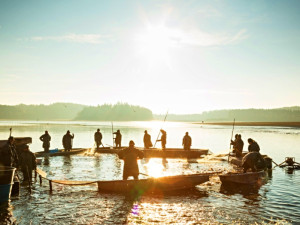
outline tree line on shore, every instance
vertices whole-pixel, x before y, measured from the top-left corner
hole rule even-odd
[[[101,121],[139,121],[160,120],[164,119],[165,115],[154,115],[151,110],[144,107],[131,105],[124,103],[118,103],[114,105],[106,104],[95,106],[89,106],[71,103],[55,103],[48,105],[28,105],[22,104],[13,106],[7,105],[0,105],[0,120],[32,120],[36,121],[51,120],[78,120]],[[222,110],[206,111],[199,114],[187,114],[181,115],[173,114],[169,114],[167,118],[168,121],[204,122],[215,122],[232,121],[234,117],[237,121],[252,122],[300,122],[300,106],[293,106],[295,107],[290,107],[270,109],[236,109]]]

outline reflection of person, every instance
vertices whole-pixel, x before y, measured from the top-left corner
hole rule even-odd
[[[70,151],[72,148],[72,139],[74,139],[74,134],[71,135],[69,129],[65,135],[64,135],[62,140],[63,146],[65,150],[66,151]]]
[[[257,172],[256,171],[264,169],[266,165],[265,166],[265,162],[263,158],[259,152],[250,152],[244,156],[242,160],[242,165],[244,173],[248,171],[247,170],[251,168],[252,173],[253,172]]]
[[[160,132],[161,130],[162,135],[160,140],[156,140],[159,141],[161,141],[162,149],[165,150],[166,148],[166,141],[167,135],[166,131],[165,131],[161,129]]]
[[[129,148],[122,150],[118,153],[119,157],[119,158],[124,160],[123,179],[123,180],[127,180],[129,176],[133,176],[135,180],[138,180],[139,170],[137,162],[138,157],[139,159],[143,158],[143,152],[142,152],[134,147],[135,143],[131,140],[129,143]]]
[[[2,166],[6,166],[18,168],[19,164],[19,160],[18,157],[14,143],[14,138],[11,136],[10,136],[6,144],[1,148],[0,149],[0,165]]]
[[[96,148],[99,149],[99,147],[102,143],[102,135],[99,128],[98,130],[97,128],[97,132],[95,132],[94,137],[95,142],[96,144]]]
[[[249,152],[259,152],[260,150],[260,148],[258,144],[253,139],[249,138],[248,141],[249,144],[248,149]]]
[[[143,140],[144,144],[144,148],[148,149],[149,148],[153,146],[151,140],[151,135],[148,134],[147,130],[145,130],[144,134],[145,132]]]
[[[40,138],[40,139],[43,143],[42,147],[43,147],[45,152],[49,152],[51,137],[46,129],[45,134],[43,134]]]
[[[34,154],[30,151],[28,146],[26,144],[26,146],[23,150],[23,151],[20,155],[20,164],[24,179],[23,181],[27,181],[31,182],[32,180],[32,170],[35,170],[36,168],[36,158]]]
[[[188,132],[186,132],[186,134],[183,138],[182,145],[184,146],[184,150],[190,150],[190,148],[192,144],[192,140],[190,136],[189,137]]]
[[[115,140],[116,147],[120,147],[121,149],[121,142],[122,136],[120,132],[120,130],[117,130],[117,132],[112,133],[116,135],[116,137],[114,138]]]

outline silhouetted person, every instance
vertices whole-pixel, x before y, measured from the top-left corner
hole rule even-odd
[[[32,170],[35,170],[36,168],[36,158],[34,154],[29,150],[29,146],[26,145],[26,146],[23,150],[20,155],[20,164],[24,179],[23,181],[26,181],[31,182],[32,180]]]
[[[74,137],[74,134],[71,135],[69,129],[66,134],[63,136],[62,143],[65,150],[66,151],[70,151],[72,148],[72,141]]]
[[[260,153],[258,152],[250,152],[244,156],[242,160],[242,164],[243,170],[244,173],[248,171],[248,169],[251,169],[252,172],[254,172],[265,169],[266,165],[264,160]]]
[[[122,136],[120,132],[120,130],[116,130],[118,131],[113,133],[114,134],[117,136],[113,139],[115,139],[115,143],[117,148],[120,147],[121,149],[121,142]]]
[[[45,134],[43,134],[40,138],[40,139],[43,143],[42,147],[44,148],[44,152],[49,152],[50,146],[51,136],[49,134],[47,130],[46,129]]]
[[[10,136],[6,144],[1,148],[0,149],[0,165],[5,166],[18,168],[19,164],[19,161],[16,149],[14,142],[15,141],[13,137],[11,136]]]
[[[97,128],[97,132],[95,132],[94,137],[95,142],[96,144],[96,148],[99,149],[99,147],[102,143],[102,135],[99,128],[98,130]]]
[[[238,134],[235,134],[235,140],[231,140],[230,146],[231,144],[233,147],[233,151],[231,152],[236,153],[236,147],[238,138]]]
[[[260,148],[258,144],[253,139],[249,138],[248,141],[249,144],[248,149],[249,152],[259,152],[260,150]]]
[[[142,159],[143,157],[143,152],[142,152],[134,147],[135,143],[131,140],[129,143],[129,148],[122,150],[118,153],[119,157],[119,158],[124,160],[123,179],[123,180],[127,180],[129,176],[133,176],[135,180],[138,180],[139,170],[137,159]]]
[[[167,149],[166,148],[166,143],[167,135],[166,131],[165,131],[161,129],[160,132],[161,130],[162,135],[160,140],[156,140],[159,141],[161,141],[161,145],[163,150]]]
[[[147,129],[146,131],[145,129],[144,134],[145,132],[143,140],[144,144],[144,148],[148,149],[153,146],[151,140],[151,135],[148,134]]]
[[[244,143],[241,137],[241,134],[239,134],[237,138],[235,146],[236,148],[236,156],[238,157],[242,157],[243,147],[244,147]]]
[[[192,140],[190,136],[189,137],[188,132],[186,132],[185,136],[183,138],[182,145],[184,146],[184,150],[190,150],[190,148],[192,144]]]

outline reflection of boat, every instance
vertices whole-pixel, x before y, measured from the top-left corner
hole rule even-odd
[[[36,157],[55,156],[66,156],[71,155],[82,154],[86,152],[91,149],[85,148],[76,148],[72,149],[73,150],[67,152],[62,149],[52,152],[47,153],[43,151],[37,152],[35,154]],[[109,149],[109,147],[108,147],[104,149]]]
[[[192,149],[188,151],[181,148],[167,148],[164,150],[157,148],[153,148],[147,149],[139,147],[136,148],[140,150],[144,153],[144,158],[199,158],[204,156],[205,155],[209,154],[209,150],[207,149]],[[95,149],[95,152],[100,153],[113,153],[117,154],[120,151],[126,147],[118,148],[104,149],[102,148],[98,150]]]
[[[182,175],[162,177],[136,180],[129,180],[123,181],[125,180],[107,181],[98,181],[98,191],[116,192],[120,193],[125,192],[132,192],[136,193],[147,192],[155,192],[159,191],[160,192],[173,191],[193,188],[197,185],[201,184],[209,180],[210,174],[193,174],[189,175]]]
[[[261,178],[265,175],[265,171],[260,171],[258,172],[237,173],[230,173],[219,175],[219,177],[222,183],[227,183],[246,184],[254,184],[258,183]]]

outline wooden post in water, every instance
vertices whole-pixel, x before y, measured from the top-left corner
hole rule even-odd
[[[40,175],[39,174],[40,186],[42,186],[42,176]]]
[[[52,194],[52,180],[49,180],[50,191]]]

